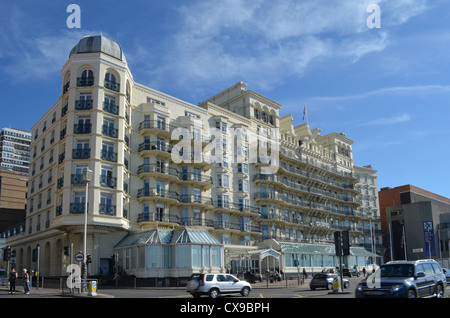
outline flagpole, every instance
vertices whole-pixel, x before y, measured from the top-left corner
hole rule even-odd
[[[304,107],[303,116],[303,120],[307,119],[306,120],[307,125],[309,125],[307,110],[307,104],[305,103]]]
[[[389,241],[390,253],[391,261],[395,260],[393,258],[393,253],[392,238],[392,234],[391,225],[389,222]]]
[[[375,253],[375,235],[373,227],[371,220],[372,221],[371,219],[369,225],[370,223],[371,239],[371,249],[373,256],[372,256],[374,260],[373,262],[374,264],[376,263],[375,256],[374,257]]]
[[[407,251],[406,238],[405,227],[403,224],[403,233],[404,247],[405,261],[407,261]]]

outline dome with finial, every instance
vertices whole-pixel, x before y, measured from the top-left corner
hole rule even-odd
[[[90,53],[94,53],[101,52],[123,61],[125,61],[121,46],[116,42],[102,35],[98,35],[96,36],[86,36],[82,38],[79,42],[71,51],[69,58],[74,54]]]

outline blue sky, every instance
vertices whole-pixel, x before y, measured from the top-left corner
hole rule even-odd
[[[251,0],[183,0],[154,1],[150,0],[110,1],[98,0],[42,1],[28,0],[9,1],[0,0],[0,80],[2,93],[0,127],[13,127],[27,130],[58,100],[61,89],[61,69],[74,45],[84,36],[102,33],[121,44],[135,81],[195,104],[243,80],[248,87],[282,104],[281,115],[293,114],[296,125],[302,124],[303,105],[307,104],[309,124],[313,128],[322,128],[322,134],[342,132],[354,141],[354,163],[361,166],[371,164],[378,172],[378,188],[410,184],[450,198],[450,78],[450,2],[442,0]],[[74,3],[81,7],[81,29],[69,29],[66,24],[68,5]],[[368,28],[366,20],[372,14],[366,10],[370,4],[378,4],[381,10],[381,28]]]

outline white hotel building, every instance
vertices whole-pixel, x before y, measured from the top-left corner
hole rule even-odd
[[[364,237],[364,224],[371,215],[360,212],[353,165],[352,140],[339,132],[322,136],[320,129],[311,130],[307,123],[294,128],[292,116],[279,117],[280,104],[246,88],[246,84],[240,82],[203,102],[194,105],[135,82],[119,44],[103,36],[83,37],[72,51],[62,70],[61,97],[32,128],[32,149],[25,234],[9,237],[9,243],[16,251],[18,267],[34,268],[31,251],[39,245],[41,276],[67,275],[66,268],[71,261],[64,253],[64,247],[73,243],[75,252],[83,249],[85,204],[87,200],[87,252],[92,258],[88,274],[96,276],[111,276],[114,269],[137,277],[184,278],[197,271],[228,271],[239,274],[248,271],[266,272],[276,269],[287,275],[297,273],[297,266],[315,271],[336,266],[338,260],[334,255],[333,232],[349,229],[353,254],[346,259],[347,266],[364,266],[371,253],[358,245]],[[191,135],[173,139],[177,128],[187,128]],[[88,169],[93,171],[92,179],[87,187],[82,174]],[[111,255],[117,255],[114,265]],[[178,147],[192,145],[192,149]],[[266,157],[254,154],[267,153]]]

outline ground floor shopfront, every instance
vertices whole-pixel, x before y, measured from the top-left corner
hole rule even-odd
[[[243,278],[248,273],[263,278],[279,273],[283,279],[295,276],[304,269],[310,274],[337,267],[340,261],[335,255],[334,244],[297,243],[279,242],[273,239],[261,241],[252,246],[222,244],[206,230],[189,228],[167,229],[155,229],[136,233],[120,230],[103,229],[99,227],[94,231],[88,231],[87,240],[87,253],[91,255],[92,262],[88,267],[88,272],[91,277],[99,277],[106,281],[117,275],[149,279],[185,279],[195,272],[227,272]],[[12,264],[17,270],[39,268],[40,276],[51,277],[67,276],[67,265],[77,262],[64,253],[64,247],[73,244],[74,253],[81,251],[83,244],[83,232],[80,227],[74,227],[65,231],[50,231],[33,236],[19,237],[6,243],[17,251]],[[344,266],[370,270],[373,263],[379,264],[381,258],[363,248],[351,247],[351,255],[344,258]],[[39,247],[39,264],[33,256],[33,252]]]
[[[278,242],[272,239],[261,242],[254,246],[241,246],[221,245],[208,231],[187,229],[174,231],[157,229],[152,231],[136,234],[128,235],[114,249],[117,256],[118,268],[121,272],[140,278],[178,278],[187,279],[192,273],[201,272],[228,272],[242,278],[250,274],[254,277],[262,278],[273,277],[275,273],[282,278],[297,276],[299,272],[315,273],[327,269],[334,269],[339,266],[339,259],[335,254],[334,245],[303,243],[290,243]],[[343,257],[343,267],[349,267],[370,270],[381,260],[380,256],[358,247],[351,247],[351,255]]]

